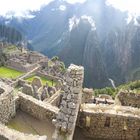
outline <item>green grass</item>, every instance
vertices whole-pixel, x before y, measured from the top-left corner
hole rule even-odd
[[[40,77],[43,85],[45,85],[47,82],[48,86],[52,86],[53,86],[57,83],[55,82],[53,82],[53,85],[52,84],[52,80],[48,80],[48,79],[44,77]],[[24,79],[31,83],[36,76],[35,75],[30,77],[26,79]]]
[[[15,79],[23,74],[24,73],[10,68],[4,67],[0,67],[0,78],[8,78]]]

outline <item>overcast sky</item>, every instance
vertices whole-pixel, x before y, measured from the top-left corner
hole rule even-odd
[[[47,4],[51,1],[54,1],[52,0],[0,0],[0,15],[5,15],[6,13],[15,12],[16,17],[17,16],[21,16],[24,12],[25,14],[27,10],[39,10],[42,5]],[[108,0],[109,4],[110,4],[123,11],[126,11],[127,10],[134,13],[140,14],[140,0]],[[81,3],[87,0],[64,0],[67,1],[70,3],[81,2]]]
[[[131,13],[135,14],[140,15],[140,0],[109,0],[107,1],[115,7],[123,11],[129,11]]]

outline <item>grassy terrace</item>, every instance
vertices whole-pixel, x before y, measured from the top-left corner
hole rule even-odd
[[[8,78],[15,79],[23,74],[24,73],[10,68],[4,67],[0,67],[0,78]]]
[[[50,86],[53,86],[57,83],[53,82],[51,81],[53,80],[50,80],[44,77],[40,77],[43,85],[47,84],[46,83]],[[31,83],[36,76],[34,75],[30,77],[26,79],[24,79]]]

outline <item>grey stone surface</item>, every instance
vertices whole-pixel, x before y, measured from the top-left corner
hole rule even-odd
[[[81,100],[82,94],[81,96],[82,91],[82,87],[83,79],[84,70],[83,67],[78,66],[74,65],[70,65],[70,66],[67,70],[65,79],[63,83],[63,87],[62,90],[64,91],[60,108],[60,110],[57,117],[56,118],[56,123],[55,125],[57,130],[67,134],[68,135],[73,135],[76,124],[77,117],[79,109],[79,105],[81,104]]]
[[[32,86],[37,86],[38,88],[42,87],[42,83],[41,78],[36,76],[36,78],[35,76],[32,82]]]
[[[15,101],[14,99],[13,92],[13,88],[12,88],[4,83],[0,81],[1,91],[2,91],[0,97],[0,123],[4,123],[4,124],[8,122],[14,115],[15,117],[16,111]]]
[[[22,92],[28,95],[34,96],[33,89],[33,87],[32,86],[28,84],[24,84],[23,89],[22,87]]]

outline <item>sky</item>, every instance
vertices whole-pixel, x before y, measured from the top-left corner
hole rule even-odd
[[[28,15],[28,10],[39,10],[42,5],[46,4],[47,5],[50,1],[54,1],[52,0],[0,0],[0,15],[9,15],[9,13],[13,13],[16,16]],[[129,11],[131,13],[138,15],[140,15],[140,0],[107,0],[109,5],[111,5],[118,9],[120,9],[122,11]],[[68,2],[72,4],[73,4],[77,2],[83,3],[81,2],[87,1],[85,0],[63,0]],[[61,7],[61,9],[63,8],[65,7]]]
[[[39,10],[41,6],[46,5],[50,2],[54,0],[0,0],[0,15],[7,15],[7,13],[9,14],[11,13],[15,13],[15,16],[21,16],[24,14],[22,13],[27,14],[28,14],[27,10]],[[82,3],[87,0],[63,0],[68,2],[72,4],[73,4],[77,2]]]
[[[140,0],[108,0],[108,4],[113,6],[118,9],[120,9],[122,11],[127,11],[132,14],[134,15],[138,15],[136,16],[140,15]]]

